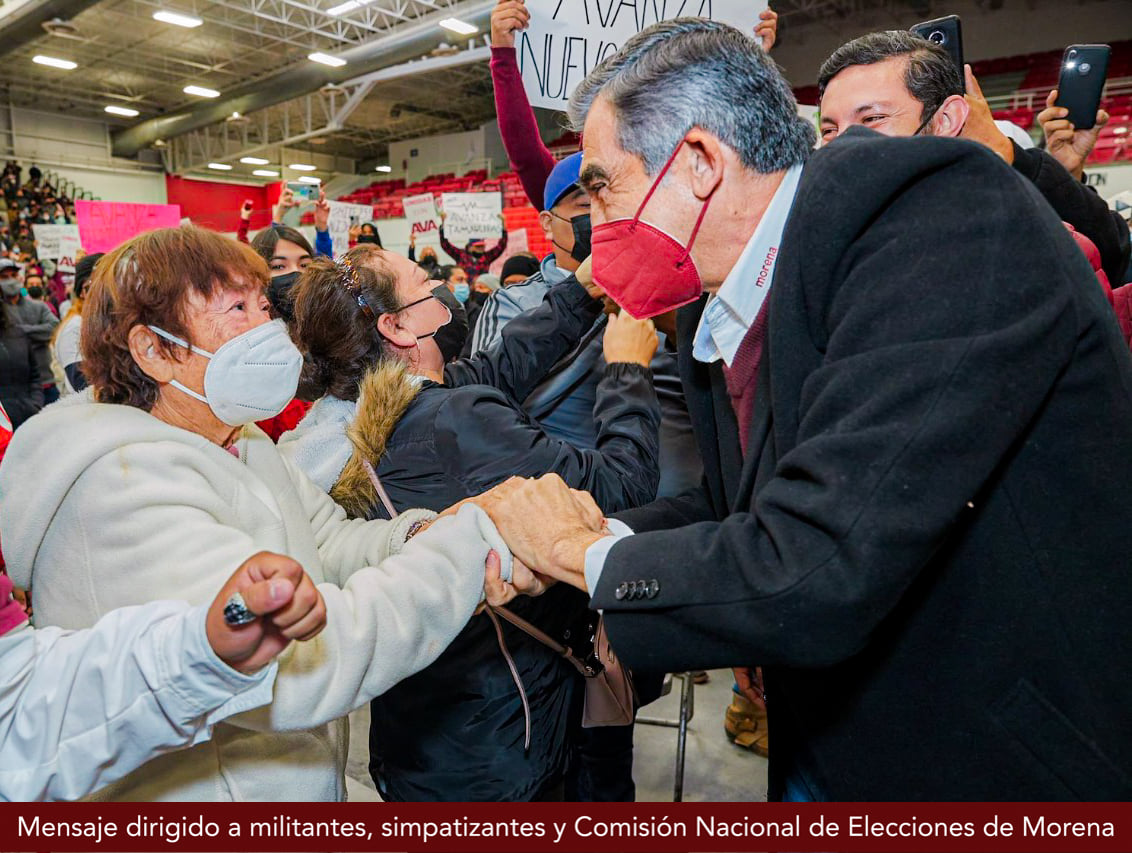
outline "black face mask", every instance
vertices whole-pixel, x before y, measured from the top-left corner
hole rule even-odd
[[[581,214],[568,220],[551,211],[551,215],[564,221],[569,221],[571,225],[574,239],[574,244],[570,252],[571,257],[580,263],[591,255],[591,223],[590,214]],[[559,248],[563,248],[558,243],[553,244]]]
[[[267,292],[267,296],[275,315],[283,319],[289,325],[294,319],[292,289],[302,273],[295,271],[271,277]]]
[[[433,293],[442,303],[448,307],[451,315],[450,322],[440,327],[433,337],[439,349],[446,364],[459,357],[462,351],[468,335],[468,324],[466,310],[453,295],[446,285],[441,285],[433,289]]]
[[[381,245],[377,235],[361,234],[357,239],[357,244],[375,244],[379,246]]]

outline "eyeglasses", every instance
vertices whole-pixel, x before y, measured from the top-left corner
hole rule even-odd
[[[452,318],[452,313],[450,308],[434,294],[430,294],[412,302],[406,304],[397,309],[395,313],[399,313],[430,300],[435,300],[445,311],[447,315],[445,322],[439,325],[433,332],[422,335],[416,335],[416,340],[422,340],[434,337],[439,331],[444,326],[451,322]]]

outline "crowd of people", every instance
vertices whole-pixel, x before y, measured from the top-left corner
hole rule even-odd
[[[506,230],[455,247],[440,233],[447,267],[433,249],[385,250],[375,224],[357,225],[347,252],[334,255],[324,195],[315,203],[315,244],[283,221],[298,201],[285,189],[267,227],[250,237],[248,208],[236,239],[191,226],[149,232],[79,262],[62,306],[27,259],[0,259],[0,399],[12,429],[0,420],[0,531],[8,576],[0,576],[0,798],[343,800],[348,713],[370,705],[369,770],[381,798],[393,801],[632,801],[633,717],[671,671],[735,670],[726,728],[738,745],[769,756],[770,797],[783,800],[1127,799],[1132,793],[1128,682],[1116,661],[1132,659],[1132,589],[1123,576],[1122,531],[1112,515],[1132,471],[1132,313],[1129,224],[1081,180],[1095,130],[1074,129],[1052,94],[1041,116],[1046,151],[996,123],[969,66],[960,71],[945,50],[906,31],[874,32],[839,47],[820,68],[820,129],[799,117],[792,90],[771,58],[778,17],[767,9],[753,35],[703,19],[666,20],[642,31],[585,77],[568,104],[584,149],[558,161],[542,141],[515,62],[515,34],[530,22],[523,0],[500,0],[493,13],[491,70],[502,141],[554,250],[544,258],[512,254],[496,279],[487,268],[506,251]],[[39,201],[17,202],[19,224],[66,205],[43,188]],[[113,754],[73,750],[74,731],[96,731]],[[24,198],[17,169],[6,199]]]

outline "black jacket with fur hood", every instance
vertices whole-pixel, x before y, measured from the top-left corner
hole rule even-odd
[[[660,410],[648,368],[626,364],[611,364],[598,388],[594,414],[599,430],[596,450],[579,450],[546,434],[521,408],[521,402],[594,323],[601,306],[572,278],[549,291],[544,304],[510,323],[497,343],[485,351],[446,366],[444,385],[407,375],[401,366],[378,366],[363,379],[357,404],[336,400],[319,401],[297,431],[284,437],[279,447],[355,517],[388,517],[365,466],[371,464],[397,512],[413,506],[442,510],[512,477],[558,473],[571,487],[588,490],[607,513],[642,505],[654,497],[660,477],[657,463]],[[384,798],[403,801],[522,801],[540,798],[559,781],[566,761],[567,713],[577,677],[575,670],[552,652],[505,622],[502,629],[529,701],[533,725],[530,750],[524,750],[525,720],[520,698],[488,617],[478,614],[437,661],[372,702],[371,771]],[[559,639],[587,610],[586,596],[561,584],[537,599],[517,599],[509,608]]]

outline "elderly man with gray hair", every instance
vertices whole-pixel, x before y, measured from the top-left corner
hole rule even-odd
[[[588,591],[604,616],[611,644],[631,667],[679,670],[762,662],[774,745],[770,761],[771,797],[852,800],[1000,800],[1127,799],[1132,793],[1131,687],[1114,660],[1132,659],[1132,599],[1123,529],[1097,510],[1120,502],[1132,477],[1132,361],[1086,260],[1037,190],[984,146],[941,137],[892,138],[858,127],[812,155],[813,131],[798,118],[790,89],[762,50],[741,32],[711,21],[678,19],[646,29],[593,71],[571,100],[571,118],[585,133],[581,180],[592,200],[594,280],[629,313],[644,318],[678,306],[680,370],[705,466],[703,486],[595,525],[558,478],[511,482],[480,499],[518,558],[537,570]]]

